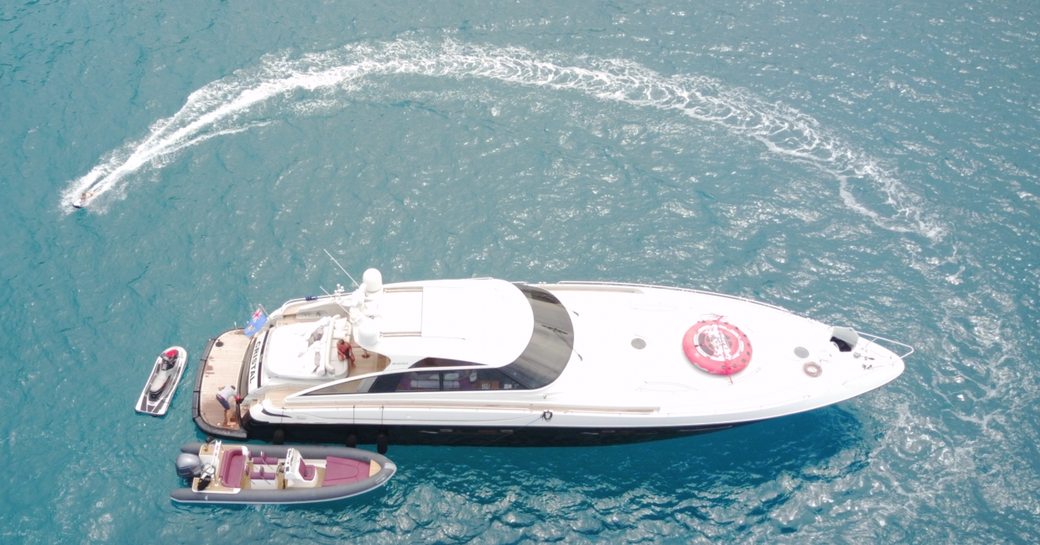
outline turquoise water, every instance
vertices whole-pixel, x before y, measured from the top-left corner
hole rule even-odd
[[[8,2],[0,6],[0,187],[2,241],[0,451],[6,467],[0,493],[0,543],[215,543],[219,542],[400,543],[1032,543],[1040,533],[1040,384],[1037,379],[1040,283],[1040,11],[1033,2],[719,2],[688,4],[650,2],[495,3]],[[164,419],[136,415],[132,408],[156,352],[174,343],[185,346],[195,361],[209,337],[246,320],[253,308],[349,284],[321,250],[326,249],[355,274],[375,265],[388,281],[492,275],[517,280],[595,279],[678,285],[748,296],[914,345],[904,376],[878,392],[823,410],[698,437],[605,448],[451,448],[390,446],[399,474],[379,493],[321,506],[218,508],[174,506],[166,494],[179,484],[171,463],[180,443],[200,437],[191,422],[188,376]],[[87,211],[72,211],[71,199],[89,188],[94,196]]]

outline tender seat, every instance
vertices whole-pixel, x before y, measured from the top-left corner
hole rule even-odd
[[[250,480],[272,480],[276,479],[277,475],[277,471],[271,471],[267,470],[264,466],[260,466],[254,468],[250,473]]]
[[[248,452],[241,449],[234,449],[224,453],[220,466],[220,480],[222,485],[229,488],[240,488],[248,456]]]
[[[255,456],[251,459],[254,466],[259,465],[277,465],[278,459],[274,457],[264,454],[262,451],[259,456]]]
[[[315,486],[317,475],[317,469],[312,465],[307,465],[297,449],[290,448],[286,454],[285,465],[285,476],[288,486]]]

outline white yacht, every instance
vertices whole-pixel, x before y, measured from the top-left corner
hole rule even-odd
[[[237,438],[377,443],[382,451],[389,443],[478,444],[590,444],[640,441],[701,432],[813,410],[869,392],[900,376],[911,346],[802,317],[780,308],[736,297],[688,289],[622,283],[588,282],[533,284],[483,278],[405,282],[384,285],[379,271],[369,268],[355,291],[291,300],[250,327],[226,331],[206,346],[195,389],[195,422],[210,435]],[[217,400],[217,391],[236,385],[239,403],[226,412]]]

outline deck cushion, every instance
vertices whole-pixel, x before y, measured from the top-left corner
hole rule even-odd
[[[367,478],[370,465],[368,461],[363,461],[329,456],[326,460],[326,471],[323,486],[331,486],[356,482]]]
[[[236,449],[225,453],[221,462],[220,478],[223,486],[230,488],[240,488],[246,464],[246,457],[241,450]]]

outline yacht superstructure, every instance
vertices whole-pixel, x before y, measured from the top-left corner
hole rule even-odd
[[[517,283],[491,278],[418,281],[383,285],[380,272],[369,268],[357,290],[285,302],[248,339],[243,329],[229,330],[207,345],[196,386],[196,423],[209,434],[234,438],[315,439],[339,442],[474,444],[588,444],[636,441],[694,433],[806,411],[843,401],[880,387],[899,376],[912,349],[904,344],[821,323],[773,306],[740,298],[689,289],[607,282]],[[241,398],[235,419],[223,427],[223,409],[214,407],[211,394],[233,379]]]

